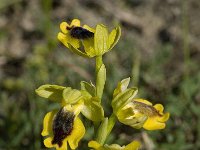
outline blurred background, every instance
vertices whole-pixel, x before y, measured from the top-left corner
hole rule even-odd
[[[145,98],[155,103],[162,103],[165,107],[165,111],[172,113],[165,130],[155,131],[135,130],[118,122],[106,143],[117,143],[122,145],[126,145],[133,140],[138,140],[142,142],[142,150],[196,150],[200,149],[200,44],[200,0],[194,0],[91,0],[0,0],[0,150],[25,149],[35,150],[40,149],[45,149],[41,134],[43,117],[49,111],[59,106],[39,97],[35,94],[34,90],[41,85],[47,83],[80,88],[80,81],[94,81],[94,60],[82,58],[72,53],[59,43],[56,36],[59,30],[59,25],[62,21],[66,21],[70,22],[73,18],[77,18],[81,20],[82,24],[87,24],[93,27],[99,23],[103,23],[111,29],[120,24],[122,28],[122,35],[120,40],[113,50],[105,55],[104,59],[107,69],[107,82],[105,87],[104,100],[105,113],[108,117],[112,110],[110,106],[113,91],[119,81],[127,77],[131,76],[131,86],[138,86],[139,90],[137,97]],[[91,127],[91,123],[83,117],[88,132],[80,143],[81,150],[87,149],[87,141],[91,140],[93,131]]]

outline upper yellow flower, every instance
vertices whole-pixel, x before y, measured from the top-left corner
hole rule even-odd
[[[107,145],[106,143],[103,147],[102,145],[95,141],[91,141],[88,143],[88,147],[94,148],[96,150],[138,150],[140,146],[140,142],[136,141],[134,141],[129,144],[125,146],[121,146],[117,144]]]
[[[75,149],[78,147],[78,143],[85,133],[85,128],[83,124],[79,118],[78,119],[78,115],[80,111],[78,107],[76,106],[72,107],[69,105],[64,107],[63,107],[59,110],[55,110],[48,113],[46,115],[43,122],[43,130],[41,134],[43,136],[47,137],[44,141],[44,145],[49,148],[55,147],[58,150],[67,150],[68,145],[68,143],[71,149]]]
[[[58,33],[58,39],[68,48],[73,52],[81,56],[87,57],[91,57],[98,56],[102,55],[113,48],[116,44],[118,41],[121,34],[121,32],[120,27],[115,27],[109,35],[107,28],[103,25],[97,25],[95,30],[87,25],[83,25],[81,28],[80,22],[81,21],[77,19],[73,19],[70,25],[66,22],[62,22],[60,25],[61,32]]]

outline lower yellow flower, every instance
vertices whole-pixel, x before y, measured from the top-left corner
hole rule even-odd
[[[85,128],[81,120],[77,117],[78,113],[74,112],[72,107],[71,106],[67,106],[63,107],[59,110],[52,111],[46,114],[45,118],[44,116],[43,127],[42,136],[48,137],[44,140],[44,145],[49,148],[55,147],[58,150],[67,150],[68,143],[71,149],[75,149],[78,147],[78,143],[84,135],[85,133]]]
[[[105,144],[104,146],[100,146],[102,145],[95,141],[91,141],[88,143],[88,147],[92,148],[96,150],[138,150],[140,146],[140,142],[136,141],[134,141],[129,144],[125,146],[121,146],[117,144],[113,144],[109,145]]]
[[[166,125],[165,126],[165,122],[169,119],[170,114],[168,113],[163,113],[164,108],[161,104],[157,104],[153,106],[152,103],[146,100],[142,99],[134,99],[134,100],[130,102],[126,105],[120,110],[119,110],[117,114],[116,114],[120,122],[121,122],[134,128],[140,128],[142,127],[147,130],[153,130],[164,129]]]

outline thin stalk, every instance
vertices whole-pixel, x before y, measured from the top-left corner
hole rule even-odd
[[[99,73],[101,68],[103,64],[102,56],[97,56],[96,59],[96,95],[99,99],[101,101],[102,96],[103,92],[103,88],[105,87],[100,86],[105,84],[105,80],[103,84],[101,79],[102,77],[103,76],[99,76]]]
[[[103,63],[102,58],[102,56],[97,56],[96,59],[96,76],[100,68]]]

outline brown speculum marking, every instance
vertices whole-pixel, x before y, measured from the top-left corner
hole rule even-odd
[[[52,142],[50,143],[54,144],[58,144],[59,147],[61,147],[63,143],[63,141],[66,137],[70,135],[73,129],[74,120],[75,116],[73,112],[70,112],[63,109],[65,108],[61,108],[55,116],[53,122],[53,132],[54,136]]]
[[[135,101],[133,101],[134,104],[136,109],[142,113],[148,115],[150,117],[155,116],[159,115],[157,116],[162,116],[153,106],[145,104],[141,102]]]

